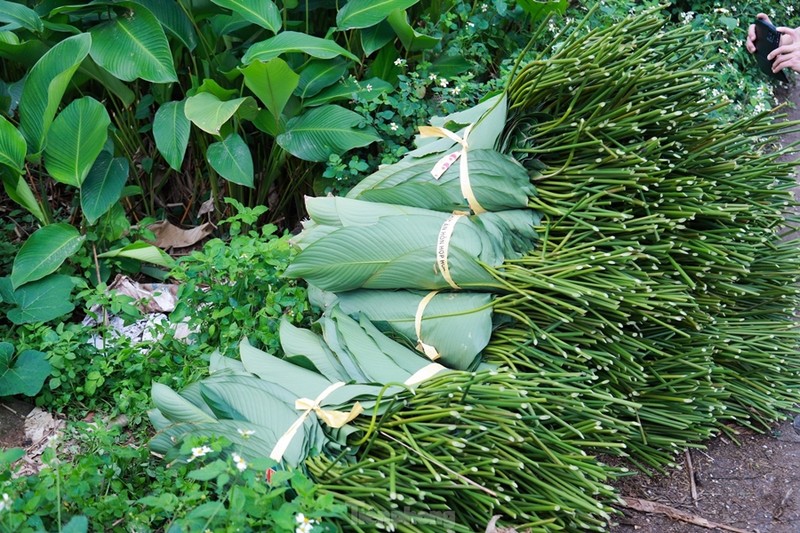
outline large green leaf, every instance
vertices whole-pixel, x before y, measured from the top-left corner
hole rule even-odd
[[[89,52],[92,41],[90,34],[80,34],[63,40],[54,46],[38,60],[29,73],[25,83],[19,105],[20,129],[28,145],[28,154],[37,159],[43,148],[47,132],[54,118],[62,97],[75,71]]]
[[[73,101],[55,118],[48,134],[46,147],[44,152],[46,169],[55,180],[76,187],[80,187],[90,170],[95,160],[103,148],[108,137],[108,128],[110,124],[110,118],[104,106],[96,100],[88,96]]]
[[[78,74],[85,74],[101,83],[109,92],[117,97],[122,102],[123,106],[128,107],[134,102],[136,95],[126,84],[107,71],[101,68],[89,57],[81,65],[78,70]]]
[[[416,51],[425,50],[433,48],[439,43],[440,39],[422,34],[416,31],[409,23],[407,13],[403,10],[396,10],[390,14],[387,20],[394,30],[406,50],[411,51]]]
[[[74,305],[69,297],[74,285],[69,275],[52,274],[42,279],[25,285],[14,291],[14,302],[17,306],[8,311],[8,317],[14,324],[35,323],[45,322],[55,319],[73,311]]]
[[[28,396],[34,396],[40,391],[51,370],[51,364],[47,361],[46,354],[35,350],[26,350],[20,353],[17,357],[13,359],[14,347],[9,343],[0,341],[0,396],[10,396],[18,394],[24,394]]]
[[[44,224],[48,221],[46,216],[29,186],[21,174],[17,172],[13,172],[7,168],[0,167],[0,178],[2,180],[5,191],[12,200],[26,209],[40,222]]]
[[[22,246],[18,252],[12,267],[11,280],[14,290],[25,284],[42,278],[50,274],[60,267],[62,263],[79,249],[84,239],[73,226],[63,223],[59,223],[42,227],[31,235]]]
[[[416,4],[420,0],[349,0],[346,5],[339,10],[336,17],[337,27],[341,30],[357,28],[366,28],[377,24],[385,19],[395,10],[404,10]]]
[[[361,44],[365,56],[369,57],[376,51],[382,49],[397,36],[391,26],[385,21],[380,23],[360,31]]]
[[[26,145],[25,140],[21,133],[4,117],[0,116],[0,165],[5,165],[18,174],[23,173],[26,151]]]
[[[185,101],[169,102],[164,104],[156,111],[153,123],[153,134],[157,148],[172,169],[178,170],[181,168],[189,140],[191,124],[185,113]]]
[[[339,56],[344,56],[355,61],[359,61],[357,57],[346,49],[340,46],[333,41],[294,31],[284,31],[269,39],[253,44],[247,51],[242,59],[243,63],[248,64],[255,60],[268,61],[285,53],[304,53],[313,57],[328,59]]]
[[[203,92],[186,99],[184,113],[189,120],[202,130],[214,135],[219,135],[220,128],[235,114],[241,110],[249,114],[255,106],[255,101],[250,97],[244,97],[222,102],[212,93]]]
[[[174,422],[215,422],[215,419],[167,386],[159,383],[152,383],[152,396],[153,402],[164,417]]]
[[[143,262],[147,262],[159,265],[165,267],[172,267],[174,264],[174,260],[159,248],[153,245],[143,242],[138,241],[117,249],[112,250],[99,254],[98,257],[103,258],[108,258],[121,257],[133,259]]]
[[[269,30],[273,33],[277,33],[281,26],[281,17],[280,12],[274,2],[270,0],[210,0],[214,3],[222,7],[229,9],[238,14],[246,20]]]
[[[382,94],[391,91],[393,87],[391,84],[377,77],[374,77],[366,80],[358,81],[352,78],[345,79],[321,92],[315,96],[304,100],[303,104],[308,107],[321,105],[341,100],[352,100],[358,97],[368,101],[376,98]]]
[[[42,32],[44,28],[42,21],[38,14],[32,9],[20,3],[0,0],[0,22],[8,23],[13,26],[17,26],[37,33]]]
[[[238,184],[253,187],[254,181],[254,167],[251,152],[244,140],[237,133],[232,133],[222,141],[211,144],[207,150],[207,159],[212,168],[224,178]]]
[[[259,61],[254,61],[245,67],[241,69],[244,77],[245,84],[259,99],[277,121],[298,83],[300,78],[283,59],[276,57],[267,62]]]
[[[303,99],[314,96],[324,89],[330,86],[343,78],[347,71],[350,63],[340,58],[335,58],[331,60],[319,60],[310,62],[300,73],[300,79],[295,94]]]
[[[81,187],[80,195],[81,207],[89,224],[93,224],[115,204],[120,198],[129,174],[129,167],[127,159],[121,157],[115,158],[108,152],[104,151],[99,154]]]
[[[184,46],[190,51],[195,49],[197,42],[197,37],[191,20],[184,10],[180,6],[180,2],[166,2],[162,0],[132,0],[148,8],[158,20],[166,29],[169,32],[179,39]]]
[[[280,146],[296,157],[309,161],[327,161],[331,153],[340,155],[353,148],[366,146],[381,139],[372,127],[359,127],[364,121],[363,117],[354,112],[336,105],[329,105],[314,109],[301,116],[294,118],[287,123],[286,131],[280,135],[276,139]]]
[[[129,81],[139,78],[156,83],[175,82],[177,78],[169,45],[163,29],[157,18],[146,7],[133,2],[121,2],[118,4],[130,10],[130,16],[117,17],[110,21],[94,27],[90,30],[92,37],[91,55],[95,62],[122,80]]]

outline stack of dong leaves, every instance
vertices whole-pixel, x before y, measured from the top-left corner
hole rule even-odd
[[[267,354],[243,343],[240,360],[212,357],[212,376],[177,393],[164,386],[154,386],[152,420],[160,431],[151,444],[157,451],[174,454],[187,435],[224,435],[247,457],[270,457],[283,466],[303,468],[317,484],[317,490],[350,507],[344,530],[471,531],[483,529],[494,514],[523,531],[600,531],[606,528],[616,495],[608,480],[621,473],[596,457],[623,456],[642,469],[665,468],[677,452],[740,426],[765,429],[800,401],[800,361],[794,313],[797,304],[798,242],[791,238],[793,169],[774,142],[786,129],[764,113],[729,123],[718,118],[724,103],[703,98],[716,81],[686,42],[715,47],[687,26],[670,28],[652,11],[597,31],[576,30],[557,40],[559,47],[517,69],[504,92],[471,109],[435,121],[407,158],[368,177],[345,197],[308,199],[309,220],[295,242],[302,250],[286,274],[307,280],[315,303],[324,311],[313,331],[282,325],[283,358]]]

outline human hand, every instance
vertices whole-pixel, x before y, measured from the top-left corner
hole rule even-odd
[[[778,27],[777,29],[781,34],[781,45],[769,54],[766,59],[773,60],[772,71],[777,73],[786,68],[790,68],[797,72],[800,72],[800,28],[796,29],[785,27]]]
[[[745,44],[746,49],[751,53],[755,53],[756,49],[755,40],[756,42],[756,37],[755,24],[750,24],[748,31],[748,35]],[[772,23],[767,15],[763,13],[759,13],[756,17],[770,23]]]

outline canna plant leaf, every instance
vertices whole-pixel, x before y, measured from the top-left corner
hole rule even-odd
[[[92,41],[91,35],[84,33],[67,38],[55,45],[41,57],[31,69],[26,79],[19,104],[20,130],[26,140],[28,157],[37,162],[44,147],[46,135],[52,123],[64,93],[73,75],[83,60],[89,53]]]
[[[230,10],[239,15],[244,19],[268,30],[276,34],[280,29],[282,24],[280,11],[272,0],[212,0],[213,3]]]
[[[83,213],[90,225],[95,224],[99,218],[107,212],[113,205],[119,201],[129,174],[129,165],[127,159],[120,157],[114,158],[111,153],[104,151],[99,154],[82,185],[80,192],[80,200]]]
[[[393,86],[389,83],[377,77],[374,77],[366,80],[360,81],[351,78],[347,78],[334,85],[329,87],[312,97],[306,98],[303,102],[304,106],[308,107],[328,104],[335,101],[346,100],[354,100],[357,98],[362,98],[368,101],[372,100],[392,90]]]
[[[23,174],[26,152],[26,145],[25,140],[21,133],[4,117],[0,115],[0,165],[6,166],[15,175]]]
[[[394,10],[404,10],[418,3],[419,0],[350,0],[338,11],[336,19],[338,30],[344,30],[358,28],[365,28],[373,26],[386,19]]]
[[[390,14],[387,19],[405,49],[411,52],[433,49],[439,43],[441,39],[422,34],[416,31],[409,22],[406,11],[402,9],[397,9]]]
[[[190,135],[191,123],[185,113],[185,101],[173,101],[164,104],[156,111],[153,122],[153,135],[157,148],[172,169],[180,170],[184,159]]]
[[[35,33],[41,33],[44,28],[43,22],[37,12],[23,4],[4,0],[0,0],[0,22],[8,23],[4,29],[9,30],[18,28],[22,28]]]
[[[224,178],[232,182],[249,187],[254,187],[254,172],[252,156],[249,147],[237,133],[231,133],[223,141],[210,144],[207,150],[207,158],[212,168]]]
[[[335,154],[340,155],[354,148],[366,146],[381,139],[372,127],[360,127],[364,121],[363,117],[356,113],[336,105],[327,105],[312,110],[288,121],[285,132],[277,136],[276,140],[281,147],[296,157],[308,161],[327,161],[330,155]]]
[[[6,192],[11,199],[26,209],[42,224],[46,224],[48,220],[44,212],[34,196],[33,192],[21,174],[13,172],[6,168],[0,167],[0,179],[2,179],[3,185]]]
[[[255,101],[250,97],[244,97],[223,101],[216,96],[208,92],[202,92],[186,99],[184,113],[191,122],[204,131],[213,135],[219,135],[223,125],[237,113],[243,113],[248,116],[255,111]]]
[[[324,89],[330,86],[343,78],[348,70],[349,63],[341,58],[335,58],[331,60],[322,60],[312,61],[300,72],[300,76],[297,87],[294,93],[304,100],[317,94]]]
[[[267,61],[286,53],[303,53],[321,59],[331,59],[338,56],[343,56],[359,63],[358,58],[346,49],[340,46],[331,40],[312,36],[307,34],[293,31],[284,31],[269,39],[253,44],[247,51],[241,60],[245,65],[257,60]]]
[[[83,97],[72,102],[56,117],[48,133],[47,144],[44,153],[45,166],[50,176],[57,181],[80,188],[89,173],[92,166],[103,148],[108,137],[108,128],[111,122],[105,107],[98,101],[90,97]]]
[[[116,17],[112,20],[98,25],[89,30],[92,37],[91,55],[95,62],[121,80],[132,81],[138,78],[155,83],[163,83],[176,82],[177,78],[169,45],[163,28],[153,13],[143,5],[133,2],[120,2],[114,5],[124,6],[128,11],[126,15]]]
[[[98,254],[98,257],[104,258],[123,257],[134,259],[143,262],[151,263],[165,267],[172,267],[174,264],[174,260],[162,250],[154,245],[139,241],[126,245],[126,246]]]
[[[245,67],[240,69],[243,74],[245,85],[253,92],[269,111],[277,122],[292,94],[299,82],[300,78],[283,59],[276,57],[266,62],[262,61],[254,61]]]
[[[191,20],[178,3],[170,2],[165,2],[161,0],[133,0],[149,9],[167,31],[176,37],[187,50],[192,51],[196,47],[197,41],[197,37]]]
[[[52,273],[60,267],[62,263],[79,249],[85,237],[80,235],[77,229],[67,223],[58,223],[42,227],[33,233],[26,241],[19,250],[12,266],[11,281],[13,288],[17,289],[25,284],[42,278]]]

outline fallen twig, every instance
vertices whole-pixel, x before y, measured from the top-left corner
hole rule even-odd
[[[710,529],[717,529],[739,533],[752,533],[750,531],[714,522],[693,514],[659,503],[632,497],[624,497],[621,501],[621,506],[641,512],[650,513],[663,514],[670,518]]]
[[[693,503],[696,508],[698,501],[698,496],[692,460],[690,450],[685,450],[685,455],[690,486],[690,491]]]

